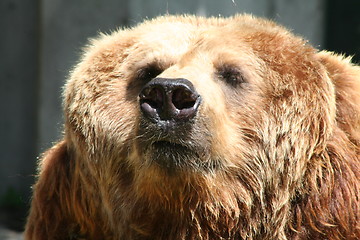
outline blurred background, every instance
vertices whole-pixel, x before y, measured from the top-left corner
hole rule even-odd
[[[354,56],[355,61],[360,61],[360,0],[354,0],[12,0],[0,0],[0,172],[0,226],[18,231],[22,231],[28,209],[36,168],[37,157],[61,137],[62,131],[61,88],[72,66],[77,62],[82,48],[89,38],[97,36],[100,31],[108,33],[120,27],[132,26],[144,19],[163,14],[178,14],[187,13],[208,16],[226,16],[244,12],[272,19],[288,27],[298,34],[309,40],[311,44],[320,49],[325,49]]]

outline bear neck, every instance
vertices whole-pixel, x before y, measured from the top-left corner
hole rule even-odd
[[[226,177],[216,180],[214,176],[193,176],[188,178],[184,177],[176,179],[167,179],[166,184],[158,185],[147,182],[146,188],[141,192],[141,186],[137,188],[140,192],[132,192],[132,203],[129,203],[129,211],[126,212],[124,222],[125,226],[130,226],[124,236],[131,236],[135,239],[170,239],[171,236],[179,236],[179,239],[220,239],[224,238],[229,239],[244,239],[256,232],[260,224],[260,220],[253,220],[260,217],[260,213],[256,210],[261,208],[256,204],[257,200],[240,184],[237,186],[227,184]]]

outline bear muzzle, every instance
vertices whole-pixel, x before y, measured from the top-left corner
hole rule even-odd
[[[201,97],[193,85],[189,80],[182,78],[155,78],[144,86],[139,95],[139,106],[142,113],[139,128],[139,132],[140,150],[151,159],[167,169],[174,169],[188,165],[195,159],[199,159],[199,149],[203,149],[194,143],[197,137],[194,138],[194,128],[197,122],[195,117],[199,110],[201,103]]]

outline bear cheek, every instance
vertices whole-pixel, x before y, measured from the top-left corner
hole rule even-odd
[[[107,159],[120,158],[127,155],[123,152],[127,150],[135,134],[135,129],[138,121],[137,102],[131,99],[127,99],[121,86],[114,86],[111,90],[104,90],[105,94],[99,96],[91,95],[93,98],[86,97],[80,106],[73,103],[68,107],[67,120],[69,122],[67,132],[74,143],[84,149],[84,153],[96,161],[105,162],[99,159]],[[109,157],[105,155],[110,152],[106,149],[112,149]],[[80,110],[74,111],[75,108]]]
[[[208,131],[210,135],[211,146],[210,149],[211,161],[216,161],[221,163],[222,167],[230,166],[237,162],[239,157],[239,150],[238,148],[242,146],[240,133],[238,129],[238,122],[234,119],[232,110],[227,103],[226,97],[224,92],[218,83],[211,80],[198,87],[200,93],[203,98],[203,103],[200,110],[198,119],[206,119],[201,123]]]

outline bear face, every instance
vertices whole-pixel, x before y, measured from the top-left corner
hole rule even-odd
[[[300,158],[309,158],[306,148],[324,148],[319,142],[328,137],[323,129],[332,127],[335,116],[334,90],[324,68],[316,61],[315,50],[279,27],[273,27],[272,23],[248,18],[238,17],[233,19],[225,26],[225,20],[211,21],[191,19],[197,21],[196,25],[174,19],[169,22],[157,21],[151,24],[146,24],[130,32],[121,32],[101,40],[102,50],[96,44],[67,85],[66,96],[66,114],[70,122],[69,126],[84,132],[74,131],[90,143],[84,155],[92,152],[102,154],[110,152],[102,148],[111,145],[119,152],[126,147],[126,158],[130,165],[147,174],[150,168],[162,175],[171,172],[211,172],[221,169],[236,167],[249,161],[253,162],[255,157],[249,150],[259,145],[258,151],[266,152],[265,145],[270,149],[276,149],[276,145],[282,145],[283,156],[276,156],[278,164],[285,159],[296,143],[292,142],[295,136],[302,135],[304,140],[296,149]],[[173,116],[163,117],[158,112],[156,117],[149,117],[142,108],[141,101],[154,101],[142,98],[144,87],[153,81],[173,83],[183,79],[188,82],[185,87],[194,89],[189,93],[198,95],[197,105],[192,117],[181,119]],[[130,43],[126,35],[136,35]],[[94,142],[103,139],[95,150]],[[103,157],[95,155],[94,159],[100,161]],[[83,105],[81,114],[79,116],[79,104]],[[84,139],[75,141],[83,145]],[[281,136],[292,133],[293,137]],[[154,107],[156,113],[162,109]],[[75,91],[82,88],[88,91]],[[81,123],[70,123],[75,120]],[[312,94],[316,90],[319,94]],[[260,145],[255,142],[261,141]]]
[[[359,68],[334,55],[324,52],[320,53],[300,38],[269,21],[242,15],[229,18],[209,18],[167,16],[148,21],[132,29],[119,31],[92,41],[80,63],[75,68],[64,89],[65,139],[43,156],[42,168],[35,192],[33,205],[41,201],[44,192],[55,205],[41,212],[34,205],[27,228],[28,235],[47,236],[85,236],[91,239],[279,239],[337,239],[341,236],[356,238],[359,233],[356,229],[359,204],[359,169],[358,165],[360,112],[360,97]],[[56,214],[59,222],[55,230],[34,230],[38,220],[31,220],[32,216],[40,215],[45,223],[47,214],[54,209],[64,213]],[[54,190],[42,186],[41,179],[54,181]],[[62,165],[53,171],[51,165]],[[340,210],[346,212],[343,217],[338,214]]]

